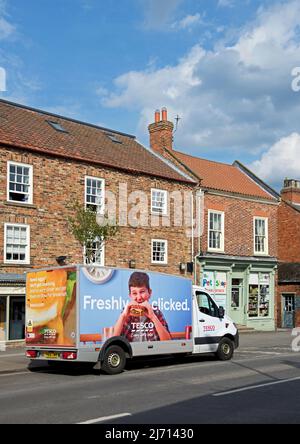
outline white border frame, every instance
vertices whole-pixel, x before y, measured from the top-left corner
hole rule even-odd
[[[26,164],[18,162],[11,161],[7,161],[7,202],[25,205],[32,205],[33,203],[33,165],[29,164]],[[22,202],[14,200],[10,200],[9,198],[10,188],[9,190],[10,176],[10,165],[25,167],[29,168],[29,200],[26,202]]]
[[[100,211],[95,214],[104,214],[105,212],[105,179],[93,176],[85,176],[84,198],[84,204],[86,209],[88,204],[89,205],[91,204],[86,201],[87,193],[87,181],[88,179],[92,180],[96,180],[100,182],[101,182],[103,191],[103,202],[100,208]]]
[[[30,265],[30,225],[26,224],[5,223],[4,226],[4,261],[3,259],[4,264],[28,265]],[[27,244],[25,256],[26,256],[24,261],[20,261],[8,260],[6,259],[7,241],[7,227],[12,227],[10,226],[15,227],[26,228],[27,230]]]
[[[164,239],[152,239],[151,242],[151,264],[160,265],[168,265],[168,240]],[[166,244],[165,245],[165,261],[154,261],[153,258],[153,247],[154,242],[158,242]]]
[[[168,192],[167,190],[164,190],[156,188],[151,188],[151,214],[159,216],[168,216],[169,211]],[[153,193],[156,192],[160,192],[164,194],[165,198],[165,205],[162,212],[156,211],[153,208]]]
[[[253,247],[254,255],[257,256],[268,256],[269,254],[269,233],[268,218],[266,217],[254,216],[253,219]],[[266,246],[266,251],[264,252],[257,252],[255,247],[255,235],[256,237],[255,230],[255,224],[256,220],[261,220],[265,221],[265,228],[266,236],[265,234]]]
[[[207,234],[207,251],[212,252],[222,252],[223,254],[225,247],[225,213],[222,211],[210,209],[208,211]],[[222,216],[221,219],[221,229],[222,233],[221,238],[221,248],[214,248],[210,247],[210,215],[213,214],[219,214]]]

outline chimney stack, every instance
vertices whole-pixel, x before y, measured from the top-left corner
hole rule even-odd
[[[156,110],[155,115],[155,122],[149,125],[148,129],[150,134],[150,145],[151,149],[162,155],[165,153],[165,148],[169,150],[173,150],[173,133],[174,127],[173,123],[168,121],[168,117],[167,108],[163,108],[161,114],[159,110]]]
[[[284,188],[282,189],[281,194],[282,199],[291,203],[299,205],[300,203],[300,180],[290,179],[285,179],[284,184]]]

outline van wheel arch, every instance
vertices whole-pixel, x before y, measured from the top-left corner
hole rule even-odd
[[[125,353],[125,355],[127,359],[131,359],[133,355],[132,349],[131,345],[127,339],[123,337],[114,337],[107,340],[101,349],[100,354],[99,352],[98,362],[102,363],[107,349],[112,346],[119,346]]]
[[[234,339],[231,335],[227,335],[223,337],[219,343],[218,349],[216,353],[215,354],[218,359],[224,361],[231,360],[232,357],[234,353],[235,348],[234,343]]]

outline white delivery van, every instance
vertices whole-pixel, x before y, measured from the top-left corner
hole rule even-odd
[[[226,316],[222,307],[218,307],[211,296],[202,288],[193,286],[191,280],[181,277],[153,272],[91,266],[76,265],[64,267],[32,271],[26,274],[26,355],[31,360],[42,360],[52,362],[66,361],[94,363],[96,368],[110,374],[122,373],[127,359],[152,355],[177,354],[186,355],[190,354],[213,353],[221,360],[229,360],[238,346],[238,331],[233,322]]]

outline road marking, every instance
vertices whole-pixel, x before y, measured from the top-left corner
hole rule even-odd
[[[239,354],[237,353],[243,354],[241,353],[248,354],[254,354],[271,355],[281,355],[284,353],[274,352],[258,351],[238,351],[235,353]]]
[[[112,415],[110,416],[102,417],[95,419],[82,422],[76,424],[83,425],[94,424],[110,420],[126,417],[131,416],[133,416],[129,413],[121,413],[123,414]]]
[[[32,374],[34,374],[28,371],[26,372],[21,372],[15,371],[17,372],[7,373],[0,374],[0,377],[15,376],[29,374],[27,375]]]
[[[253,390],[259,388],[275,385],[291,382],[295,381],[300,380],[300,377],[295,377],[297,378],[293,378],[277,381],[268,383],[252,386],[250,386],[225,392],[215,394],[211,395],[215,397],[226,396],[232,394],[241,392],[246,391]]]

